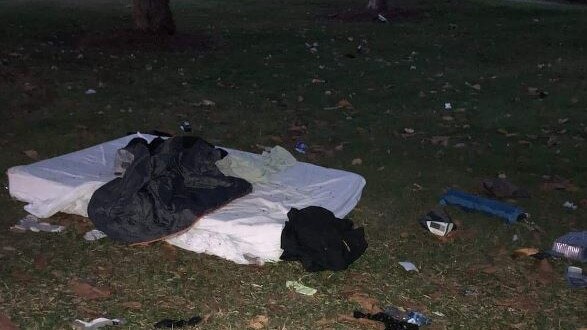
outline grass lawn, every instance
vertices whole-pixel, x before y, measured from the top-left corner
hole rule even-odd
[[[259,146],[283,145],[291,151],[297,138],[311,146],[308,155],[295,154],[299,160],[356,172],[368,180],[361,202],[348,217],[365,227],[370,249],[345,272],[306,273],[299,263],[278,263],[258,267],[241,265],[159,244],[137,249],[104,240],[88,244],[81,236],[93,225],[86,219],[59,214],[49,221],[69,225],[64,234],[14,233],[7,229],[24,215],[23,204],[12,200],[5,189],[0,190],[0,311],[23,329],[68,329],[73,319],[90,319],[100,316],[127,318],[126,329],[150,329],[159,319],[204,316],[200,329],[245,329],[257,316],[268,316],[267,329],[369,329],[373,325],[346,320],[359,305],[356,296],[370,297],[381,306],[392,305],[421,311],[433,319],[430,329],[576,329],[587,326],[587,295],[585,289],[568,289],[564,276],[568,260],[553,260],[540,266],[531,258],[511,259],[511,252],[522,247],[549,248],[555,238],[571,230],[587,230],[587,202],[570,212],[561,206],[566,201],[587,201],[587,37],[587,9],[482,0],[399,1],[389,24],[375,23],[357,14],[366,0],[258,1],[172,0],[172,7],[181,36],[172,48],[154,47],[114,31],[131,28],[129,1],[97,0],[92,2],[0,0],[0,170],[34,161],[22,152],[34,149],[42,160],[121,136],[130,131],[155,129],[179,133],[179,121],[190,120],[196,134],[218,145],[260,152]],[[498,219],[450,210],[463,231],[451,241],[442,241],[420,228],[416,219],[434,207],[445,188],[452,186],[478,193],[480,180],[500,174],[531,191],[531,199],[516,201],[530,213],[538,231],[520,224],[508,226]],[[547,191],[540,188],[545,175],[559,175],[572,181],[578,189]],[[89,299],[73,292],[77,282],[87,282],[103,290],[103,298]],[[285,289],[285,280],[298,280],[319,290],[312,298]],[[397,263],[412,260],[422,271],[408,274]],[[344,98],[354,107],[334,108]],[[202,106],[202,100],[212,100],[216,106]]]

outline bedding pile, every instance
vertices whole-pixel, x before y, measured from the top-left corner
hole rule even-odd
[[[329,210],[336,218],[343,218],[358,204],[365,182],[364,178],[356,174],[296,161],[294,157],[281,147],[272,148],[261,155],[227,148],[215,147],[200,139],[184,137],[162,140],[152,135],[137,133],[75,152],[27,165],[11,167],[8,171],[10,196],[27,203],[25,210],[40,218],[47,218],[58,212],[89,216],[99,229],[107,233],[110,238],[124,242],[143,242],[162,239],[181,248],[200,253],[207,253],[243,264],[279,261],[282,254],[281,237],[290,210],[316,206]],[[149,225],[139,224],[146,221]]]

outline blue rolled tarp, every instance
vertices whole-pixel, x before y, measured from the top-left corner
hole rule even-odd
[[[506,220],[508,224],[512,224],[520,220],[527,218],[528,214],[521,208],[507,203],[482,197],[451,188],[441,197],[440,204],[445,206],[450,205],[458,206],[466,211],[475,211],[502,218]]]

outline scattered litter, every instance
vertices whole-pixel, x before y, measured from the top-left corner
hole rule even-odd
[[[517,234],[514,234],[512,238],[512,242],[515,242],[519,240],[519,238]]]
[[[384,16],[382,14],[378,14],[377,19],[380,22],[384,23],[388,23],[388,19]]]
[[[587,262],[587,231],[580,232],[570,232],[556,239],[553,244],[551,253],[557,256],[563,256],[569,259],[577,260],[583,262]]]
[[[56,225],[52,225],[48,223],[44,222],[39,222],[39,218],[33,215],[29,214],[17,222],[19,223],[9,228],[13,231],[20,232],[25,232],[29,230],[33,232],[50,232],[54,233],[61,232],[65,229],[65,226]]]
[[[154,327],[157,328],[171,328],[173,329],[182,327],[189,326],[191,327],[196,325],[202,321],[202,317],[198,316],[194,316],[188,320],[180,320],[164,319],[156,323],[155,323]]]
[[[84,234],[84,239],[87,241],[94,241],[99,240],[108,236],[103,232],[99,230],[95,229],[89,231]]]
[[[116,326],[125,324],[125,319],[114,319],[102,318],[98,318],[88,322],[77,319],[72,324],[73,329],[78,330],[92,330],[100,328],[107,326]]]
[[[571,210],[577,210],[578,206],[575,204],[569,201],[567,201],[563,203],[563,207],[564,207]]]
[[[470,288],[465,288],[462,292],[463,295],[466,296],[478,296],[479,294],[479,293],[478,289],[473,287],[468,287]]]
[[[303,154],[304,154],[308,151],[309,147],[308,145],[303,142],[299,141],[298,141],[295,146],[294,148],[296,152]]]
[[[481,85],[477,83],[477,84],[470,85],[470,83],[468,86],[478,91],[482,90],[481,89]]]
[[[97,92],[97,91],[93,89],[89,89],[85,91],[85,94],[88,95],[96,94]]]
[[[216,106],[216,103],[213,101],[207,99],[203,99],[201,103],[203,106],[212,107]]]
[[[527,90],[529,95],[534,96],[536,96],[542,99],[548,96],[549,94],[549,93],[545,91],[535,87],[528,87]]]
[[[520,188],[508,181],[506,178],[499,178],[487,179],[482,181],[482,186],[484,190],[489,196],[499,198],[529,198],[530,196],[529,192],[526,189]]]
[[[444,109],[447,111],[452,110],[452,106],[450,102],[449,104],[448,102],[444,104]]]
[[[358,45],[356,49],[357,53],[369,53],[370,49],[367,46],[368,43],[367,40],[363,39],[364,40],[361,40],[359,45]]]
[[[415,132],[415,130],[411,128],[404,128],[404,132],[408,134],[414,134]]]
[[[516,223],[517,221],[527,219],[529,214],[519,207],[514,206],[510,204],[474,195],[451,188],[442,197],[440,201],[440,205],[453,205],[458,206],[467,211],[477,211],[505,219],[510,224]]]
[[[356,158],[352,160],[351,164],[354,165],[362,165],[363,162],[361,158]]]
[[[309,50],[312,53],[316,53],[318,50],[319,43],[317,42],[313,42],[312,44],[306,43],[305,44],[305,45]]]
[[[180,128],[184,133],[188,133],[192,131],[192,128],[190,122],[186,120],[186,121],[181,122],[180,127]]]
[[[438,207],[429,212],[423,217],[420,219],[420,223],[424,228],[428,230],[432,233],[438,236],[445,236],[454,229],[457,229],[451,218],[444,208]]]
[[[434,311],[431,313],[440,317],[445,317],[446,315],[444,313],[436,311]]]
[[[409,272],[410,271],[414,271],[419,272],[418,268],[411,262],[407,261],[402,261],[404,262],[399,262],[399,263],[405,270]]]
[[[431,320],[423,314],[419,312],[415,311],[412,311],[407,314],[407,317],[406,322],[419,326],[431,325]]]
[[[569,286],[573,288],[583,288],[587,287],[587,276],[582,274],[582,268],[573,266],[569,266],[566,271],[565,276]]]
[[[397,319],[390,315],[385,312],[380,312],[375,314],[365,313],[358,311],[354,311],[353,317],[357,319],[363,319],[363,318],[383,323],[385,326],[385,330],[407,330],[418,329],[417,325],[409,323],[401,319]]]
[[[318,290],[304,285],[301,283],[297,281],[286,281],[286,288],[291,288],[295,290],[296,292],[304,295],[313,296],[317,291]]]

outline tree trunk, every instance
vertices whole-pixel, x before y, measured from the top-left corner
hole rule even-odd
[[[136,28],[144,32],[175,34],[175,25],[169,5],[169,0],[133,0],[133,17]]]
[[[377,13],[383,12],[387,10],[387,0],[368,0],[367,9],[371,10],[372,11],[379,12]]]

